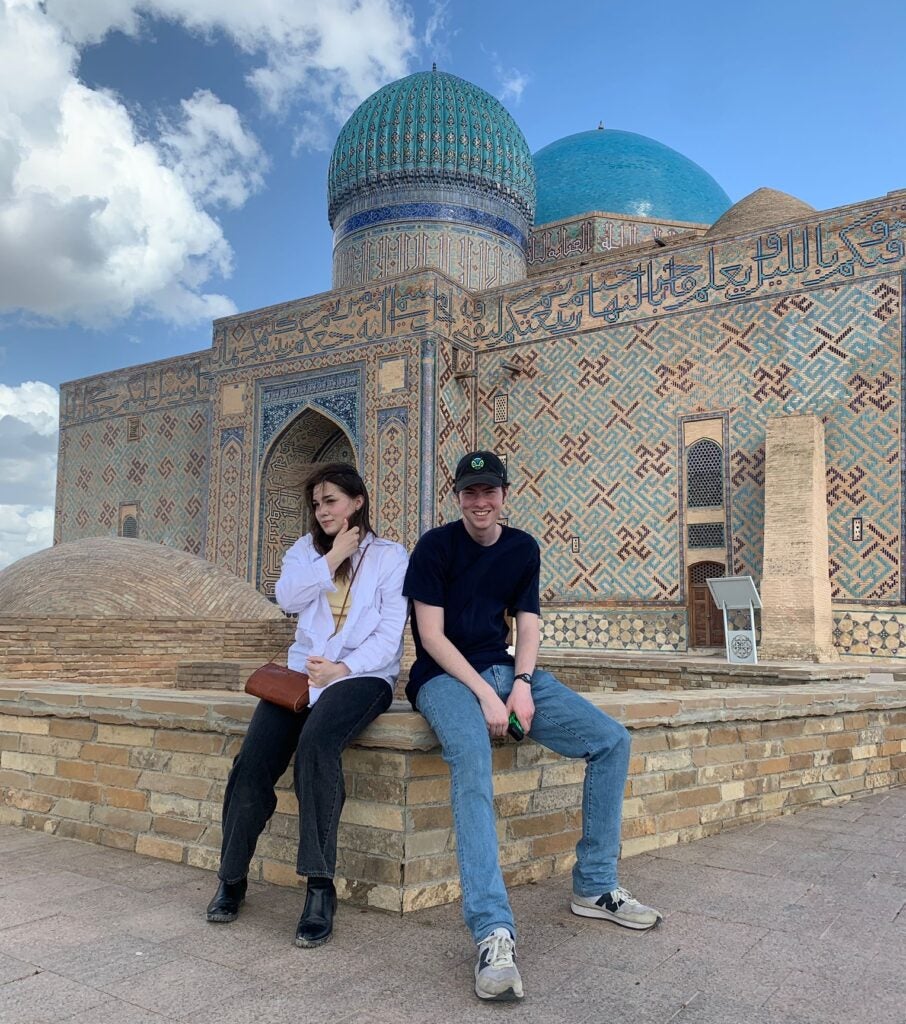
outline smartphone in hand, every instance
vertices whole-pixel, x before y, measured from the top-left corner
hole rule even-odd
[[[516,741],[521,741],[525,735],[525,731],[515,713],[511,712],[509,716],[507,733]]]

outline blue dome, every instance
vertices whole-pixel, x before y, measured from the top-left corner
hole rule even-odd
[[[531,152],[521,130],[500,102],[480,87],[443,71],[418,72],[381,88],[359,106],[341,130],[331,158],[328,179],[329,215],[332,225],[337,211],[351,200],[379,194],[389,186],[447,186],[471,188],[513,204],[531,223],[535,202],[535,177]]]
[[[714,179],[698,165],[671,148],[642,135],[623,131],[598,129],[575,134],[556,141],[538,151],[534,156],[537,184],[536,225],[597,211],[602,211],[634,217],[711,224],[732,205],[729,197]]]

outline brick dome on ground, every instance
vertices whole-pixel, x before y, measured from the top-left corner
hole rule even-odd
[[[220,567],[195,556],[157,543],[134,539],[109,537],[82,539],[52,547],[26,557],[0,571],[0,616],[95,618],[186,619],[239,621],[281,619],[283,613],[250,585]]]

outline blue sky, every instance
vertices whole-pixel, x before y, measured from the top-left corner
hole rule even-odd
[[[906,6],[896,0],[764,0],[757,4],[630,2],[475,0],[58,0],[0,0],[0,169],[0,566],[50,542],[57,390],[61,381],[209,347],[212,317],[313,294],[330,288],[331,236],[326,217],[326,176],[331,144],[350,110],[379,85],[432,64],[473,81],[504,100],[534,150],[566,135],[598,125],[638,132],[671,146],[709,170],[734,201],[763,185],[790,192],[822,210],[906,187],[901,41],[906,35]]]

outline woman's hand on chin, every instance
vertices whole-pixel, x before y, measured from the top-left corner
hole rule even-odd
[[[344,520],[342,526],[333,539],[331,550],[338,558],[340,563],[353,554],[358,549],[360,538],[360,528],[356,526],[349,528],[348,520]]]
[[[310,683],[318,688],[322,688],[341,678],[350,674],[347,664],[340,662],[333,662],[318,656],[312,656],[307,659],[305,670],[309,677]]]

